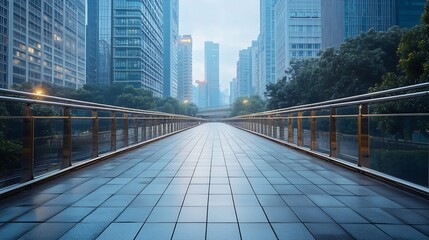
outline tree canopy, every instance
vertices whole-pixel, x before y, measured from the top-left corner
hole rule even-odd
[[[249,97],[240,97],[235,100],[232,106],[231,112],[230,115],[231,117],[248,114],[253,113],[260,112],[265,110],[265,103],[263,99],[258,95],[253,95]]]

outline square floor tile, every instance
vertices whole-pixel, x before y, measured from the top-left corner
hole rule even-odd
[[[180,213],[179,217],[178,222],[191,222],[196,223],[200,222],[203,223],[207,222],[207,207],[182,207]]]
[[[170,240],[172,236],[175,225],[175,223],[145,223],[138,234],[136,238],[136,239],[143,240]]]
[[[221,222],[225,223],[230,222],[237,222],[237,221],[234,208],[232,207],[209,207],[208,210],[208,222]]]
[[[172,240],[196,240],[205,239],[206,228],[206,224],[204,223],[177,223],[176,227],[173,234]]]
[[[241,231],[241,235],[243,240],[262,240],[260,239],[268,240],[272,240],[277,239],[277,238],[271,227],[268,223],[241,223],[239,226]]]
[[[180,209],[180,207],[155,207],[147,220],[147,222],[160,222],[158,223],[165,222],[177,222],[178,216]]]
[[[234,223],[208,223],[207,226],[207,240],[240,240],[240,234],[238,226],[238,224]]]

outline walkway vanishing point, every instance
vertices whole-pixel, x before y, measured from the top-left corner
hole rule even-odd
[[[0,205],[0,239],[7,239],[213,239],[421,239],[429,239],[429,201],[423,199],[360,174],[291,149],[252,134],[221,123],[207,123],[118,156],[73,172],[31,189],[1,200]]]

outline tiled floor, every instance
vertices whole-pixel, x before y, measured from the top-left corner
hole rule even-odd
[[[0,239],[152,239],[309,239],[429,239],[429,202],[353,172],[295,151],[251,134],[219,123],[209,123],[156,142],[120,156],[72,173],[28,191],[0,201]]]

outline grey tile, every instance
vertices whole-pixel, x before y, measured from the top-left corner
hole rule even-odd
[[[141,240],[170,240],[172,236],[175,225],[175,223],[145,223],[136,238],[136,239]]]
[[[239,227],[241,231],[241,235],[243,240],[258,240],[262,239],[267,240],[272,240],[277,239],[277,238],[271,227],[268,223],[241,223]]]
[[[208,194],[209,186],[210,185],[193,185],[191,184],[188,189],[187,195],[188,194]]]
[[[304,224],[300,223],[273,223],[272,225],[278,238],[281,240],[313,240],[314,238],[307,228],[306,228]]]
[[[112,196],[104,202],[103,202],[101,206],[106,207],[125,207],[129,205],[136,197],[136,195],[114,195]]]
[[[308,198],[314,202],[317,206],[322,207],[344,207],[345,205],[333,197],[329,195],[307,195]]]
[[[276,189],[279,194],[303,194],[293,185],[273,185],[275,189]]]
[[[184,222],[199,223],[203,223],[207,222],[207,207],[182,207],[180,213],[179,217],[178,222]]]
[[[75,225],[60,238],[62,240],[70,240],[89,239],[96,239],[96,237],[110,224],[108,223],[78,223]]]
[[[399,224],[402,222],[386,212],[382,209],[378,208],[355,208],[354,210],[359,214],[365,218],[371,223],[376,223],[395,224]]]
[[[38,239],[51,240],[58,239],[66,232],[71,228],[73,227],[74,223],[42,223],[21,237],[19,238],[22,239],[30,239],[35,240],[33,239]]]
[[[302,222],[307,223],[326,223],[333,222],[333,220],[319,208],[315,207],[291,207],[295,214],[299,217]]]
[[[287,206],[287,205],[283,199],[282,199],[280,195],[257,195],[257,197],[261,205],[262,206],[266,207],[267,206]]]
[[[257,198],[256,195],[233,195],[234,202],[235,206],[241,207],[250,206],[260,206],[260,203],[259,203]]]
[[[233,223],[208,223],[207,226],[207,240],[239,240],[241,239],[239,230],[238,225],[239,224]]]
[[[340,240],[355,239],[337,224],[335,223],[306,223],[306,225],[309,230],[316,239],[327,240],[337,239]]]
[[[11,207],[5,208],[0,210],[0,222],[7,222],[27,212],[33,208],[32,206],[19,206],[17,207]]]
[[[210,193],[211,195],[216,194],[223,194],[223,195],[227,194],[231,194],[231,190],[229,185],[210,185]]]
[[[267,219],[262,208],[260,207],[235,207],[239,223],[246,222],[267,222]]]
[[[350,208],[338,207],[325,207],[321,209],[338,223],[368,223],[368,221],[363,218],[358,214],[351,209]]]
[[[64,210],[48,220],[48,222],[58,222],[56,223],[63,222],[75,222],[75,223],[79,222],[94,210],[94,208],[90,207],[69,207]]]
[[[350,234],[356,239],[369,240],[387,240],[392,238],[390,237],[374,225],[370,224],[341,224],[342,227]]]
[[[60,212],[67,207],[65,206],[43,206],[33,209],[17,218],[16,221],[23,222],[43,222]]]
[[[99,207],[82,220],[82,222],[111,222],[122,212],[124,208],[122,207]]]
[[[97,239],[115,240],[120,239],[134,239],[143,224],[144,223],[112,223],[103,231]]]
[[[233,203],[232,195],[210,195],[209,198],[209,206],[231,206],[235,205]]]
[[[110,194],[89,194],[73,204],[73,206],[86,207],[97,207],[99,206],[109,198],[113,195]]]
[[[4,225],[0,226],[0,234],[1,238],[6,239],[17,239],[21,236],[33,229],[33,228],[37,226],[37,224],[35,223],[17,223],[13,222],[15,223],[5,223]]]
[[[145,206],[152,207],[156,205],[161,196],[162,195],[138,195],[130,204],[130,206],[133,207]]]
[[[278,194],[277,192],[272,185],[253,185],[252,187],[255,193],[258,194],[274,194],[274,195]]]
[[[115,222],[133,222],[144,223],[151,212],[153,208],[151,207],[128,207],[116,218]]]
[[[232,207],[209,207],[208,210],[208,222],[221,222],[225,223],[230,222],[237,222],[237,221],[234,208]]]
[[[185,195],[176,195],[178,194],[171,195],[167,194],[169,195],[162,195],[162,196],[156,206],[182,206],[184,199]]]
[[[390,236],[395,239],[426,239],[429,237],[424,235],[412,227],[407,225],[391,225],[377,224],[376,226],[382,230]]]
[[[86,196],[86,194],[62,194],[57,197],[45,203],[44,205],[65,205],[65,206],[74,204],[76,202]]]
[[[206,229],[206,224],[204,223],[177,223],[175,230],[173,234],[172,240],[196,240],[205,239]]]
[[[207,206],[208,204],[208,195],[193,195],[187,194],[189,195],[186,195],[183,206]]]
[[[177,221],[180,209],[180,207],[155,207],[147,220],[147,222],[160,222],[158,223],[165,222],[175,222]]]
[[[270,223],[275,223],[273,222],[282,223],[289,223],[294,222],[296,223],[301,221],[298,218],[294,213],[289,207],[264,207],[264,210],[267,216]]]
[[[417,224],[422,225],[429,225],[429,216],[425,215],[427,216],[425,217],[417,213],[410,209],[387,209],[383,210],[400,220],[406,224],[417,225]]]
[[[247,183],[248,184],[231,184],[231,189],[233,194],[254,194],[254,192],[251,186]]]
[[[282,195],[282,197],[287,204],[288,206],[295,207],[307,207],[316,206],[307,196],[303,195]]]

